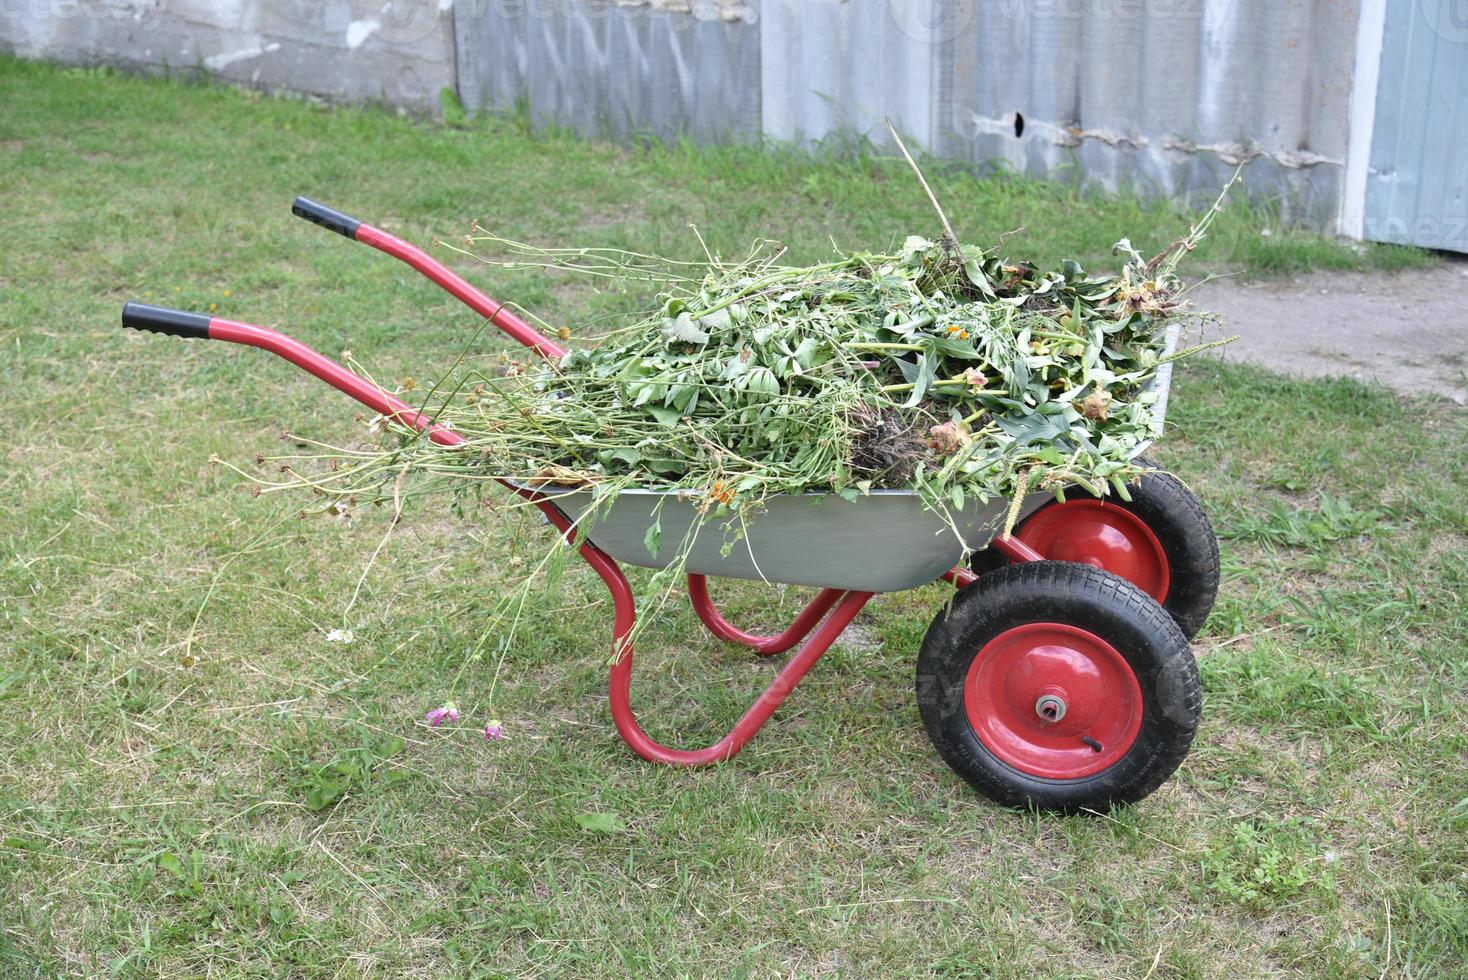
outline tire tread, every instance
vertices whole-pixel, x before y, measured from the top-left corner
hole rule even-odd
[[[1122,578],[1092,566],[1068,562],[1040,561],[1013,564],[981,578],[961,591],[931,624],[918,659],[918,701],[925,728],[940,756],[977,790],[1002,804],[1070,812],[1081,810],[1105,811],[1114,805],[1136,802],[1157,789],[1179,766],[1188,753],[1202,707],[1201,680],[1187,640],[1178,624],[1153,598]],[[1066,622],[1076,618],[1102,621],[1115,635],[1101,637],[1117,647],[1137,671],[1136,656],[1144,661],[1138,675],[1147,709],[1138,743],[1120,762],[1094,776],[1076,780],[1047,780],[1021,773],[998,760],[977,740],[963,708],[962,689],[968,666],[982,644],[975,638],[991,638],[1007,627],[1026,621]],[[1155,718],[1152,704],[1162,698],[1154,689],[1158,682],[1166,686],[1166,708]],[[1115,634],[1125,634],[1137,642],[1123,649]],[[1094,631],[1092,622],[1073,622],[1077,625]]]

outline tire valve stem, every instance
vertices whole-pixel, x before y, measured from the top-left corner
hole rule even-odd
[[[1094,752],[1099,753],[1103,751],[1103,747],[1101,743],[1089,735],[1085,735],[1081,737],[1081,741],[1093,750]]]

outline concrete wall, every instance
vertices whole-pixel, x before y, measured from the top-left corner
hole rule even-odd
[[[204,71],[233,82],[348,101],[382,101],[420,111],[436,111],[441,88],[455,86],[451,0],[0,0],[0,49],[17,55],[76,64],[107,64],[153,70]]]

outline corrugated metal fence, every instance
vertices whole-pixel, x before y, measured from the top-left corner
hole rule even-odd
[[[1277,199],[1285,212],[1327,223],[1335,217],[1343,168],[1357,15],[1357,0],[777,0],[654,2],[600,0],[458,0],[455,13],[460,93],[471,108],[525,106],[534,117],[598,135],[687,134],[704,141],[764,136],[804,144],[863,136],[882,143],[884,116],[933,153],[1036,175],[1076,175],[1098,185],[1194,199],[1215,191],[1238,163],[1245,163],[1252,194]]]
[[[534,119],[601,136],[690,137],[701,142],[765,138],[806,145],[886,140],[883,118],[891,117],[905,136],[937,155],[1013,171],[1201,202],[1243,163],[1252,195],[1277,201],[1286,218],[1304,217],[1352,236],[1468,251],[1468,0],[267,0],[0,0],[0,51],[77,63],[204,71],[238,83],[436,111],[441,90],[455,86],[468,108],[527,109]]]
[[[760,132],[760,53],[757,33],[733,10],[728,20],[719,16],[720,5],[712,3],[698,13],[668,12],[653,4],[575,0],[457,0],[455,14],[459,91],[468,108],[510,109],[524,104],[538,122],[554,122],[588,135],[623,137],[644,132],[668,139],[682,134],[706,143]]]

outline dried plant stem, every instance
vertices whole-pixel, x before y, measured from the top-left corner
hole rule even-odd
[[[925,177],[915,160],[908,150],[889,117],[884,120],[893,138],[912,169],[938,215],[943,226],[945,234],[944,243],[945,249],[951,253],[958,249],[958,239],[947,217]]]

